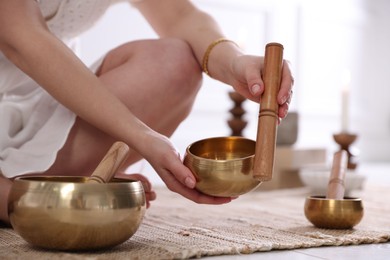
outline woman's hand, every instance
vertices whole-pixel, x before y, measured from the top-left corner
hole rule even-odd
[[[233,199],[229,197],[224,198],[220,197],[215,197],[206,195],[199,192],[195,189],[196,180],[192,173],[183,163],[178,152],[167,137],[156,133],[148,136],[148,140],[143,143],[147,144],[143,153],[142,153],[145,158],[153,167],[167,186],[169,190],[180,194],[186,198],[200,204],[222,204],[230,202]]]
[[[233,78],[233,86],[238,93],[251,100],[257,102],[259,102],[261,94],[264,92],[264,84],[262,78],[261,71],[264,65],[264,61],[263,57],[252,56],[248,55],[242,55],[236,57],[233,61],[231,66]],[[282,70],[282,77],[281,84],[277,99],[279,106],[279,112],[278,110],[279,117],[283,119],[287,115],[293,92],[292,89],[294,82],[289,63],[288,61],[284,60]]]

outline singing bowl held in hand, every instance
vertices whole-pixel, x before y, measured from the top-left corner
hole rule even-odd
[[[11,225],[22,238],[33,245],[43,248],[61,250],[91,250],[111,247],[122,243],[127,240],[136,232],[140,225],[146,210],[146,202],[144,190],[141,182],[128,180],[114,179],[113,182],[103,184],[97,183],[86,183],[87,178],[81,177],[20,177],[15,179],[9,198],[9,212]]]
[[[253,190],[261,184],[261,182],[253,178],[253,166],[255,151],[255,141],[241,137],[216,137],[202,140],[195,142],[187,147],[184,159],[184,163],[192,172],[197,179],[196,189],[205,194],[220,197],[235,197],[246,193]]]

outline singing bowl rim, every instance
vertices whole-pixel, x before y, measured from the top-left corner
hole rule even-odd
[[[339,200],[340,199],[329,199],[325,197],[327,196],[321,195],[312,195],[307,197],[306,200],[316,201],[333,201],[341,203],[347,203],[347,201],[353,202],[358,201],[362,201],[362,199],[357,197],[344,196],[343,199]]]
[[[99,185],[103,188],[104,185],[113,186],[121,186],[124,184],[133,186],[134,191],[142,191],[143,189],[142,183],[138,180],[133,179],[121,178],[114,177],[111,181],[107,183],[87,182],[88,178],[89,177],[83,176],[43,176],[33,175],[35,176],[19,176],[14,179],[13,182],[12,188],[19,184],[25,184],[29,183],[32,187],[36,187],[39,183],[44,182],[53,185],[57,185],[59,186],[69,184],[73,184],[77,186],[94,185]]]
[[[255,156],[255,149],[251,155],[234,158],[228,159],[215,159],[207,158],[197,155],[190,150],[196,146],[196,145],[200,145],[202,143],[219,140],[232,140],[237,141],[237,140],[250,142],[254,144],[254,146],[257,142],[251,139],[239,136],[229,136],[227,137],[217,137],[205,138],[194,142],[187,146],[186,151],[186,155],[188,156],[189,155],[195,159],[213,163],[224,163],[237,161],[241,161],[250,159]]]

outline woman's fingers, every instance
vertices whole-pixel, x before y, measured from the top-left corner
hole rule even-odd
[[[195,202],[199,204],[224,204],[229,202],[234,198],[226,197],[217,197],[211,196],[201,193],[194,188],[190,188],[183,184],[178,180],[174,174],[167,170],[164,170],[159,173],[161,178],[163,179],[168,189],[181,195],[186,198]],[[189,169],[183,165],[181,165],[185,168],[189,171]]]
[[[280,90],[277,97],[279,106],[279,117],[282,118],[286,117],[288,113],[289,106],[292,98],[293,91],[294,79],[291,73],[289,62],[285,60],[283,63],[282,74],[282,79],[281,83]]]
[[[196,184],[196,180],[191,171],[186,167],[184,165],[181,160],[179,156],[178,156],[177,160],[173,161],[171,165],[169,171],[167,168],[167,172],[168,172],[174,176],[181,184],[190,189],[194,189]]]

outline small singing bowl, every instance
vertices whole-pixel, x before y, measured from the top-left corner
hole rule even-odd
[[[21,237],[32,245],[48,249],[71,251],[104,249],[118,245],[129,239],[139,228],[146,209],[146,202],[144,190],[141,182],[128,180],[116,179],[109,183],[85,183],[88,178],[80,177],[19,177],[14,180],[9,199],[9,214],[12,227]]]
[[[315,226],[320,228],[333,229],[348,229],[352,228],[360,222],[363,217],[364,212],[362,200],[359,198],[344,197],[343,200],[326,199],[325,196],[312,196],[305,199],[304,212],[307,219]]]
[[[202,193],[213,196],[222,197],[235,197],[246,193],[254,189],[262,183],[253,177],[253,169],[255,150],[255,141],[241,137],[216,137],[201,140],[193,143],[187,147],[184,159],[184,163],[192,172],[196,178],[197,182],[195,188]]]

